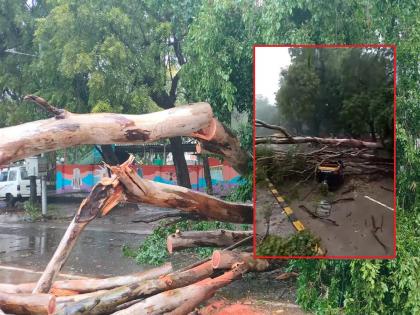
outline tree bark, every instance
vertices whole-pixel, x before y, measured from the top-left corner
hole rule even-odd
[[[56,307],[56,299],[54,295],[48,294],[12,294],[0,292],[0,307],[3,311],[12,313],[17,315],[24,314],[24,315],[29,314],[39,315],[50,314],[54,314]]]
[[[136,144],[156,141],[163,138],[169,138],[183,135],[195,137],[194,133],[210,125],[213,115],[212,109],[208,103],[198,103],[188,106],[181,106],[158,112],[141,115],[130,115],[105,113],[89,114],[75,114],[62,110],[55,109],[55,118],[40,120],[19,125],[0,129],[0,165],[7,164],[34,155],[82,144]],[[40,103],[40,98],[32,96],[31,100]]]
[[[252,271],[264,271],[269,268],[269,264],[267,260],[263,259],[254,259],[252,253],[244,253],[238,252],[217,250],[213,252],[212,259],[212,267],[215,269],[227,269],[232,268],[233,265],[239,263],[237,262],[242,262],[246,264],[247,270]]]
[[[117,306],[133,299],[152,295],[164,291],[182,287],[209,277],[213,272],[210,261],[188,270],[181,272],[175,272],[159,278],[145,281],[140,283],[136,283],[128,286],[122,286],[108,291],[108,292],[66,305],[57,312],[56,315],[77,314],[87,314],[92,315],[106,313],[111,313],[115,308]],[[135,314],[146,314],[141,312]]]
[[[186,161],[184,152],[182,146],[182,137],[176,137],[174,138],[170,138],[170,140],[172,151],[172,155],[175,167],[177,179],[177,184],[184,187],[191,188],[189,173]]]
[[[118,204],[122,197],[122,188],[117,179],[103,178],[99,183],[95,185],[87,198],[83,200],[74,218],[71,222],[59,244],[54,254],[34,289],[32,293],[47,293],[51,289],[52,283],[66,261],[72,249],[76,243],[78,238],[88,223],[101,213],[104,214],[108,213],[114,206]]]
[[[249,174],[252,170],[249,164],[251,157],[246,151],[241,148],[239,141],[230,129],[214,118],[209,128],[203,129],[197,134],[201,133],[202,135],[200,143],[196,148],[197,153],[211,153],[223,156],[237,172],[243,175]]]
[[[250,231],[237,231],[219,230],[214,231],[187,231],[183,232],[177,231],[176,233],[172,234],[167,237],[167,246],[168,252],[172,254],[174,251],[189,248],[205,246],[220,247],[229,246],[249,236],[254,232]]]
[[[120,166],[112,166],[111,169],[124,186],[126,197],[128,201],[146,203],[169,208],[176,208],[185,211],[197,214],[208,219],[236,223],[246,223],[251,224],[253,221],[253,208],[251,204],[230,203],[208,195],[182,187],[156,182],[141,178],[130,166],[135,159],[132,155],[125,163]]]
[[[200,304],[214,295],[217,290],[229,284],[233,281],[239,278],[246,272],[247,268],[244,264],[239,264],[238,266],[218,277],[212,279],[208,278],[199,282],[192,284],[188,286],[160,293],[131,306],[129,308],[113,313],[115,315],[130,315],[139,314],[156,315],[161,314],[182,315],[187,314],[195,309]]]
[[[201,155],[203,161],[204,179],[205,177],[206,187],[206,193],[210,195],[213,195],[213,191],[211,175],[208,157],[207,155]]]
[[[316,143],[329,145],[334,146],[341,146],[359,148],[366,148],[375,149],[383,147],[381,143],[375,142],[368,142],[355,139],[338,139],[330,138],[308,137],[291,137],[293,138],[279,137],[274,135],[267,137],[256,137],[256,144],[289,144],[312,143]]]
[[[167,274],[173,270],[170,262],[159,267],[142,272],[132,274],[101,279],[88,279],[66,280],[55,281],[50,289],[68,290],[75,291],[79,293],[85,293],[94,291],[111,289],[123,285],[128,285],[146,280],[155,278]],[[37,283],[24,283],[22,284],[0,284],[0,292],[11,293],[30,293],[35,287]]]

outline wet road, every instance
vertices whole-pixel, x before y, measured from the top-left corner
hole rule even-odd
[[[142,271],[151,266],[137,265],[133,259],[124,257],[122,253],[123,244],[134,248],[138,247],[152,231],[155,224],[133,223],[132,220],[141,217],[148,217],[168,210],[144,205],[139,206],[126,204],[117,207],[104,218],[98,218],[92,221],[83,232],[61,272],[72,275],[104,277]],[[49,213],[62,219],[55,219],[44,222],[22,222],[23,213],[17,210],[0,214],[0,283],[18,283],[37,280],[52,256],[80,202],[74,201],[51,203],[53,210]]]
[[[144,266],[136,265],[134,261],[123,256],[121,251],[122,245],[137,246],[144,240],[145,235],[126,233],[120,233],[92,230],[86,230],[78,241],[62,271],[65,273],[75,274],[108,276],[122,274],[144,270]],[[0,265],[31,269],[37,271],[43,270],[52,256],[65,230],[64,228],[51,226],[32,224],[28,223],[26,224],[15,224],[11,226],[0,224]],[[0,282],[8,282],[12,281],[18,283],[20,279],[10,279],[10,275],[11,271],[7,272],[0,268]]]

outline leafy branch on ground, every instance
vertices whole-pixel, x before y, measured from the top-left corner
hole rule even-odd
[[[266,256],[311,256],[315,255],[320,244],[320,239],[314,236],[310,231],[304,230],[292,235],[292,236],[285,238],[280,237],[271,235],[265,238],[257,247],[257,255]]]
[[[137,263],[144,264],[158,265],[168,260],[170,256],[167,251],[166,244],[167,237],[171,234],[175,233],[177,230],[184,231],[203,231],[221,229],[226,229],[230,230],[234,229],[234,224],[215,221],[195,221],[187,220],[168,226],[164,225],[168,222],[164,220],[160,222],[158,227],[154,229],[153,233],[149,235],[141,245],[136,250],[125,245],[123,247],[123,254],[128,257],[134,258]],[[186,250],[198,255],[199,257],[204,258],[210,256],[214,249],[214,248],[201,247],[201,248],[188,249]]]

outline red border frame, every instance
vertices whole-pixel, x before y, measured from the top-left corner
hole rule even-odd
[[[354,44],[350,45],[342,44],[280,44],[276,45],[256,44],[253,47],[253,90],[254,94],[253,99],[253,168],[253,235],[253,258],[290,259],[394,259],[397,257],[396,248],[396,91],[397,51],[397,46],[394,44]],[[393,103],[394,107],[394,111],[393,115],[394,121],[394,172],[394,187],[393,191],[394,203],[394,242],[393,247],[394,251],[393,255],[383,256],[260,256],[256,255],[256,186],[255,182],[256,178],[256,146],[255,142],[256,136],[256,125],[255,121],[256,117],[256,97],[255,90],[256,86],[255,81],[255,49],[258,47],[285,47],[308,48],[392,48],[394,55],[393,65],[394,69],[394,99]]]

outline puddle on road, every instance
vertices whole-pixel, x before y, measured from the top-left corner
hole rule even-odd
[[[144,239],[144,235],[118,233],[103,231],[84,231],[76,245],[63,269],[64,273],[83,275],[100,276],[110,276],[142,271],[151,267],[138,265],[131,259],[123,256],[121,248],[124,244],[134,247],[139,245]],[[22,224],[10,227],[4,225],[0,227],[0,265],[10,266],[24,268],[37,271],[42,271],[48,263],[59,243],[65,231],[64,229],[45,226],[35,224]],[[31,281],[32,275],[22,275],[18,272],[6,271],[0,268],[0,282],[21,282],[22,279]]]

